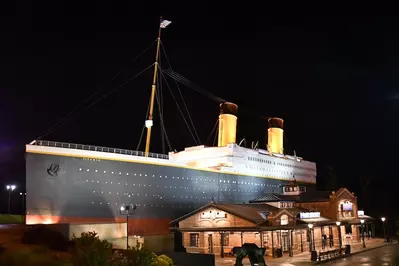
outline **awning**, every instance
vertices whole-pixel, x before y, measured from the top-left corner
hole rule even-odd
[[[376,219],[370,216],[364,215],[360,215],[362,216],[358,216],[358,219],[349,220],[348,223],[353,224],[361,224],[361,220],[365,220],[363,221],[368,222]]]
[[[298,220],[307,224],[313,223],[311,224],[318,224],[316,223],[323,224],[335,224],[335,222],[331,220],[324,217],[321,217],[317,218],[301,219]]]

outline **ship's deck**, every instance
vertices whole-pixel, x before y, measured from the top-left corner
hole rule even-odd
[[[145,152],[141,151],[129,150],[116,148],[112,148],[99,146],[88,145],[68,143],[40,140],[34,140],[30,145],[44,146],[49,147],[53,147],[71,149],[83,150],[110,153],[127,155],[140,156],[145,157]],[[149,152],[148,157],[152,158],[163,159],[169,159],[169,156],[164,154],[150,153]]]

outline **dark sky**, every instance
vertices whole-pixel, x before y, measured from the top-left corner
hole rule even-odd
[[[25,144],[39,137],[77,106],[77,110],[67,122],[43,138],[50,140],[135,149],[144,123],[152,80],[152,69],[127,84],[89,109],[90,102],[84,103],[85,99],[101,88],[94,102],[154,62],[155,52],[154,45],[134,63],[129,63],[156,39],[159,15],[174,22],[163,32],[162,40],[168,57],[174,70],[211,93],[239,105],[239,141],[245,136],[248,144],[257,140],[264,147],[267,123],[261,116],[279,116],[285,120],[286,150],[290,152],[295,149],[297,154],[318,164],[320,183],[327,183],[328,176],[323,169],[330,164],[335,170],[340,186],[347,186],[361,196],[359,176],[368,175],[373,177],[371,192],[381,195],[386,207],[390,193],[394,193],[396,181],[396,154],[399,149],[397,118],[399,99],[399,56],[398,19],[386,17],[306,17],[282,15],[258,17],[250,13],[234,17],[228,12],[214,12],[212,4],[166,6],[153,2],[144,7],[130,1],[118,1],[112,5],[99,3],[88,6],[69,6],[65,3],[58,6],[31,5],[15,6],[1,16],[0,84],[0,178],[4,183],[15,181],[23,184],[23,149]],[[219,104],[181,85],[181,90],[201,141],[206,142],[217,119]],[[167,88],[163,86],[163,94],[165,127],[173,149],[179,150],[194,143]],[[162,152],[159,117],[156,113],[152,152]],[[172,80],[168,78],[175,96],[179,95]],[[162,67],[168,67],[163,55]],[[117,79],[110,80],[118,73]]]

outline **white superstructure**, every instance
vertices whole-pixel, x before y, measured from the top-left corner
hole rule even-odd
[[[259,149],[255,150],[242,147],[236,144],[228,144],[227,146],[221,147],[211,147],[199,146],[187,148],[183,151],[176,153],[169,153],[169,161],[179,165],[183,164],[193,168],[204,169],[211,169],[222,172],[256,176],[260,177],[290,180],[296,180],[300,182],[312,183],[316,184],[316,164],[313,162],[306,161],[299,157],[279,154],[273,154],[265,150]]]

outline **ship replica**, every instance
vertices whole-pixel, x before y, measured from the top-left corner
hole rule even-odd
[[[129,219],[129,234],[141,235],[164,234],[169,232],[169,222],[212,201],[219,202],[238,203],[247,202],[270,192],[279,192],[283,184],[294,181],[300,184],[312,185],[316,184],[316,164],[296,156],[284,154],[283,143],[284,128],[283,120],[279,118],[268,118],[268,142],[265,149],[250,149],[236,144],[236,133],[238,105],[228,102],[221,103],[218,127],[218,147],[195,146],[186,148],[182,151],[165,154],[150,153],[151,129],[153,125],[153,112],[156,87],[161,29],[171,22],[161,21],[157,42],[157,48],[153,83],[150,100],[149,118],[145,123],[147,133],[145,152],[113,148],[39,140],[35,140],[26,146],[26,224],[82,223],[113,222],[125,221],[119,210],[126,205],[134,206],[135,212]]]

